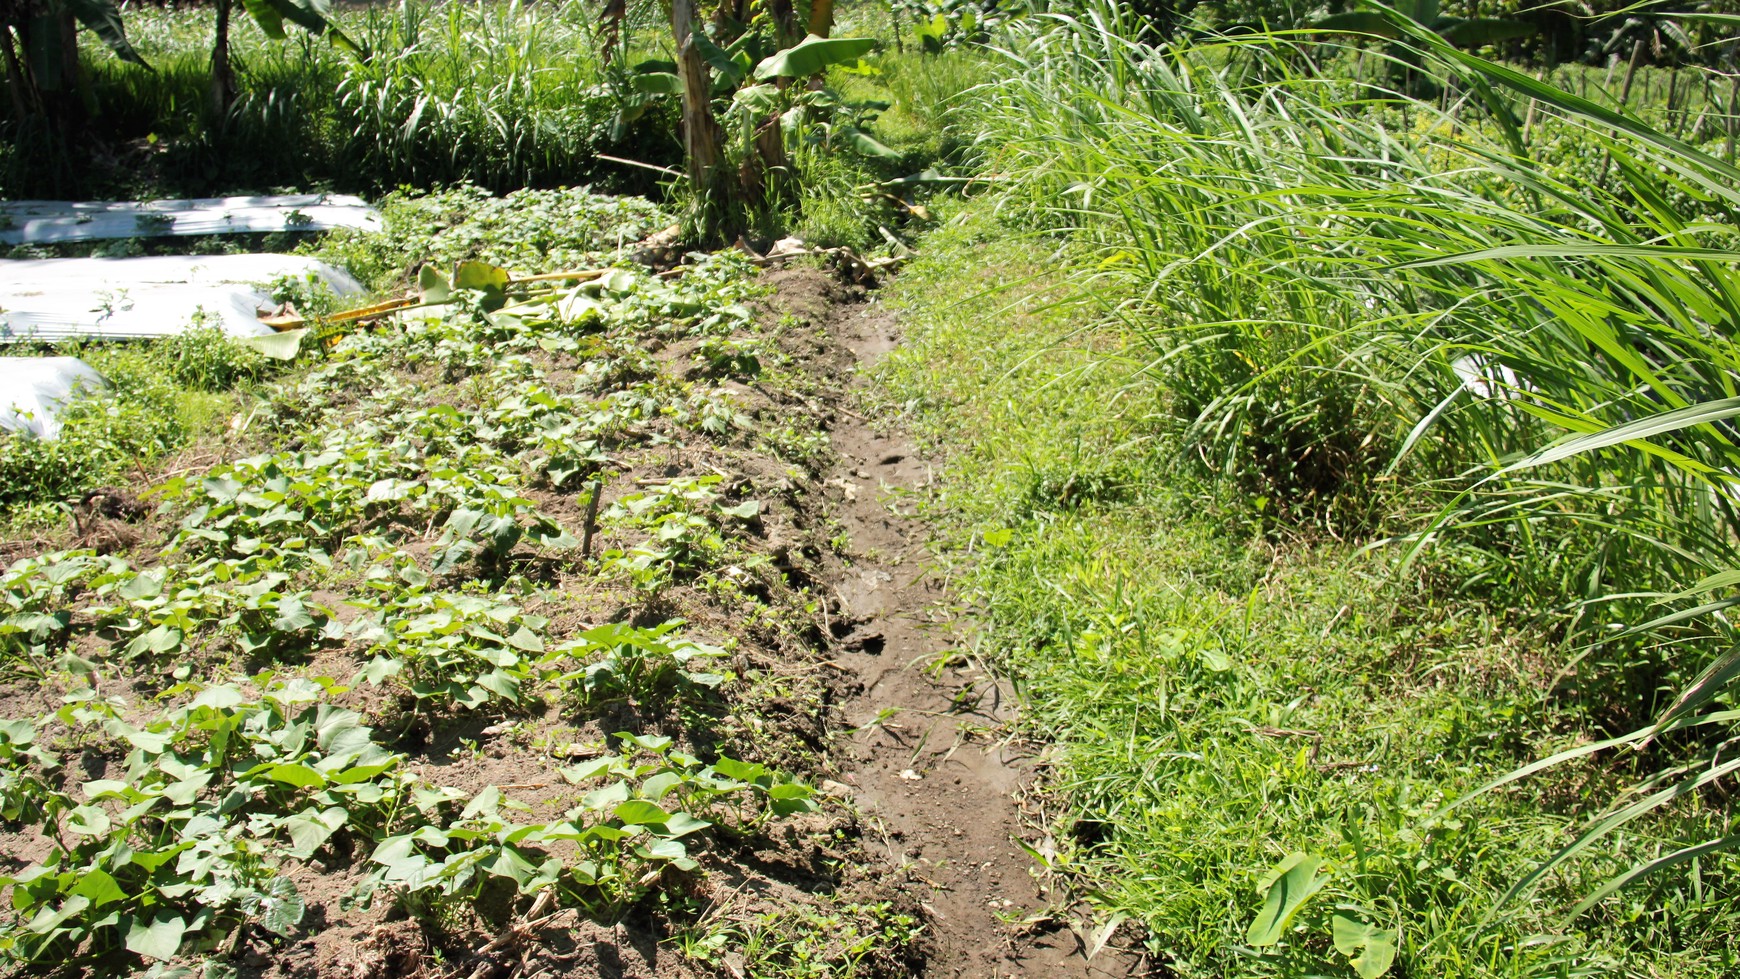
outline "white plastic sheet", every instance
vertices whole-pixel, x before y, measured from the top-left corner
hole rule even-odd
[[[323,194],[166,200],[146,202],[78,202],[37,200],[0,202],[0,243],[11,244],[255,232],[332,230],[336,228],[381,229],[381,215],[359,197]]]
[[[0,357],[0,428],[48,439],[57,438],[61,429],[60,410],[70,399],[110,387],[109,382],[82,360],[72,357]]]
[[[265,285],[283,276],[318,279],[339,296],[359,295],[364,291],[354,278],[330,265],[302,256],[243,254],[239,255],[63,259],[0,262],[0,342],[28,339],[57,340],[75,336],[98,336],[114,338],[160,337],[179,333],[198,318],[237,336],[265,336],[273,331],[259,321],[258,310],[271,304]]]

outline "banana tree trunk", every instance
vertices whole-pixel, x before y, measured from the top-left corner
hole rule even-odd
[[[704,213],[719,213],[724,210],[721,195],[731,193],[723,165],[723,133],[711,109],[711,79],[708,65],[694,42],[697,20],[694,0],[671,0],[671,22],[677,49],[677,69],[682,84],[681,115],[686,161],[693,189]]]
[[[811,7],[811,14],[808,29],[809,33],[821,37],[829,37],[834,21],[834,0],[813,0]]]
[[[214,126],[223,127],[233,104],[235,95],[235,80],[230,55],[228,34],[230,25],[231,0],[215,0],[216,17],[215,34],[211,60],[210,103]]]

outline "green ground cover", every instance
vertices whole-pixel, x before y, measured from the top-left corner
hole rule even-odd
[[[1338,929],[1394,943],[1397,974],[1470,976],[1725,975],[1735,967],[1729,928],[1734,864],[1719,857],[1628,891],[1572,923],[1564,909],[1642,853],[1726,830],[1720,799],[1697,800],[1608,840],[1548,877],[1527,901],[1500,903],[1510,888],[1562,845],[1628,766],[1574,766],[1444,812],[1449,805],[1486,781],[1599,730],[1600,701],[1549,696],[1566,655],[1545,630],[1421,580],[1397,580],[1392,562],[1352,544],[1265,535],[1261,520],[1178,462],[1148,373],[1148,348],[1115,324],[1085,323],[1052,256],[975,206],[960,225],[935,234],[897,286],[895,301],[907,317],[907,342],[881,374],[893,412],[914,423],[951,462],[932,511],[985,619],[972,651],[1013,678],[1024,704],[1020,731],[1048,748],[1051,852],[1036,857],[1084,889],[1103,914],[1141,923],[1148,948],[1177,975],[1338,975],[1388,959],[1368,945],[1336,946]],[[1277,944],[1258,946],[1253,934],[1275,868],[1296,852],[1321,857],[1324,882]]]

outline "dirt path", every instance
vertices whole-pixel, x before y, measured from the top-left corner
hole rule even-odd
[[[902,432],[883,432],[848,409],[840,413],[830,435],[842,462],[827,482],[850,547],[833,596],[844,650],[835,660],[858,678],[858,693],[843,706],[851,732],[841,763],[866,821],[930,915],[932,939],[926,977],[1122,977],[1142,974],[1139,960],[1107,946],[1091,959],[1059,898],[1031,872],[1035,862],[1015,843],[1018,838],[1040,846],[1039,834],[1025,824],[1016,797],[1033,775],[1033,763],[1005,745],[1002,730],[1014,703],[993,678],[956,658],[937,671],[938,654],[953,646],[951,597],[927,561],[927,528],[910,513],[934,472]],[[843,405],[865,382],[861,372],[895,348],[900,336],[894,314],[855,291],[832,286],[813,273],[793,272],[782,275],[781,294],[796,314],[822,327],[833,342]]]

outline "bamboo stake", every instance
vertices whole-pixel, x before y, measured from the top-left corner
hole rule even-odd
[[[1621,97],[1621,109],[1628,107],[1632,87],[1637,73],[1641,65],[1645,48],[1645,42],[1641,39],[1635,42],[1633,52],[1627,72],[1624,78]]]

